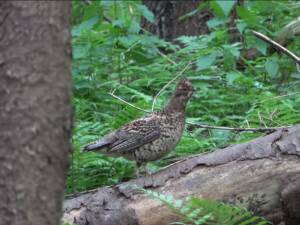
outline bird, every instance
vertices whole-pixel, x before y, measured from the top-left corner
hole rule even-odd
[[[174,92],[165,107],[158,111],[150,113],[144,117],[137,119],[110,133],[95,142],[88,144],[83,148],[83,152],[87,152],[91,151],[98,152],[111,157],[123,157],[127,159],[136,161],[138,169],[137,172],[137,177],[140,177],[142,167],[144,169],[143,173],[150,174],[147,169],[147,164],[148,162],[157,160],[165,156],[176,147],[182,136],[185,125],[185,118],[187,103],[195,91],[195,89],[190,81],[183,76],[179,81]]]

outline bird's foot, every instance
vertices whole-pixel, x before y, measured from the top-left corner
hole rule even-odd
[[[142,164],[138,164],[138,168],[136,172],[136,177],[139,178],[145,176],[150,176],[151,174],[151,173],[148,169],[147,164],[143,163]]]

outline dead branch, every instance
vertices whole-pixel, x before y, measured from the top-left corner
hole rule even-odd
[[[150,198],[133,188],[135,186],[153,190],[181,199],[191,196],[228,202],[245,207],[251,210],[257,215],[264,216],[275,224],[300,225],[300,134],[300,124],[291,128],[279,130],[264,137],[258,138],[250,142],[228,147],[214,152],[195,156],[174,164],[152,175],[133,180],[110,187],[104,187],[71,199],[65,200],[63,222],[74,223],[82,225],[165,225],[180,219],[161,202]]]
[[[123,103],[132,107],[140,111],[147,113],[151,113],[150,111],[146,110],[145,110],[130,103],[126,101],[120,97],[115,95],[114,93],[116,89],[115,88],[112,92],[108,93],[109,95],[116,99],[117,99]]]
[[[253,34],[257,37],[270,44],[277,50],[282,52],[291,58],[298,64],[300,64],[300,58],[292,52],[290,51],[286,48],[281,45],[265,35],[261,33],[256,31],[252,31]]]
[[[219,126],[203,125],[190,123],[186,123],[192,126],[199,127],[199,128],[214,129],[226,130],[239,131],[247,131],[252,132],[250,131],[257,132],[267,132],[265,131],[272,132],[281,129],[285,129],[290,127],[292,126],[280,127],[268,127],[250,128],[251,127],[247,128],[236,127],[238,128],[228,127]]]
[[[237,128],[230,127],[216,126],[200,124],[197,124],[186,122],[189,126],[201,128],[212,129],[228,130],[237,131],[256,132],[272,132],[281,129],[285,129],[290,127],[292,126],[273,127],[263,127],[253,128],[249,127],[247,128],[235,127]],[[128,102],[120,97],[115,95],[114,92],[115,92],[115,88],[112,92],[108,93],[109,95],[125,104],[138,110],[147,113],[151,113],[151,111],[146,110],[136,106],[133,104]]]

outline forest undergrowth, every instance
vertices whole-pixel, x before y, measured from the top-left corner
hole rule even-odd
[[[154,22],[154,15],[143,5],[136,1],[93,1],[88,6],[76,0],[73,4],[73,26],[72,30],[73,46],[73,66],[72,71],[74,87],[75,127],[72,140],[74,148],[71,160],[71,166],[67,179],[66,194],[83,191],[102,186],[118,183],[134,177],[135,163],[121,158],[111,158],[97,153],[81,153],[82,146],[99,138],[136,118],[145,115],[143,111],[136,109],[109,94],[114,90],[114,95],[144,110],[152,111],[154,97],[171,79],[182,74],[191,80],[197,90],[187,108],[187,126],[180,143],[172,153],[157,162],[150,163],[149,168],[153,171],[189,155],[197,154],[248,141],[265,134],[266,132],[217,129],[208,129],[198,125],[219,126],[233,128],[262,128],[291,126],[300,122],[300,69],[291,58],[275,50],[268,44],[253,35],[250,30],[255,30],[274,38],[281,37],[283,32],[287,33],[286,26],[300,16],[300,6],[298,1],[246,1],[244,6],[223,5],[221,1],[209,1],[184,17],[186,19],[206,7],[211,9],[215,17],[207,22],[211,32],[207,35],[178,37],[174,42],[166,42],[151,34],[140,27],[140,20],[142,16],[150,22]],[[234,6],[238,16],[235,23],[242,41],[232,43],[228,24],[230,20],[230,12]],[[300,53],[300,37],[292,33],[285,36],[284,45],[295,54]],[[154,110],[158,110],[165,104],[177,83],[173,81],[155,101]],[[257,53],[255,58],[247,58],[245,53],[250,49],[255,49]]]

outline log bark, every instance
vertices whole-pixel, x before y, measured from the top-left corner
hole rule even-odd
[[[137,185],[147,189],[151,189],[176,198],[181,198],[192,196],[229,202],[244,206],[251,210],[257,215],[265,216],[276,224],[300,225],[300,125],[287,129],[279,130],[266,136],[258,138],[250,142],[227,147],[214,152],[195,156],[170,166],[154,174],[114,186],[102,188],[65,200],[63,221],[74,222],[79,225],[87,224],[92,225],[166,225],[179,219],[160,202],[152,199],[136,191],[132,186]]]
[[[71,51],[70,24],[71,2],[55,1],[0,1],[0,8],[0,194],[1,198],[0,205],[0,225],[57,225],[61,217],[61,207],[63,199],[66,172],[68,164],[68,156],[71,150],[70,140],[72,123],[71,90]]]

